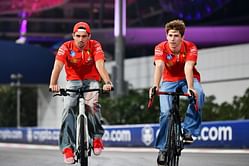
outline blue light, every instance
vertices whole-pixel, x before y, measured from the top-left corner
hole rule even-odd
[[[211,13],[212,10],[211,9],[209,5],[206,5],[205,8],[207,13]]]
[[[198,11],[195,15],[195,17],[197,20],[201,19],[201,13],[199,12]]]
[[[178,17],[182,19],[183,17],[184,19],[184,17],[183,13],[179,13],[178,16]]]
[[[192,16],[190,14],[186,16],[187,21],[188,20],[192,20]]]
[[[232,0],[161,0],[159,1],[162,8],[167,12],[169,12],[183,19],[192,20],[199,20],[208,16],[212,14],[231,1]]]

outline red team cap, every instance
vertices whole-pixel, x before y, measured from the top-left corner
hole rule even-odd
[[[91,33],[90,26],[85,22],[79,22],[75,24],[73,29],[73,33],[78,32],[84,32],[84,31],[90,34]]]

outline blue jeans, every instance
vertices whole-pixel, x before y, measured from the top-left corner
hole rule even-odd
[[[199,111],[195,111],[194,105],[193,103],[189,103],[182,126],[184,132],[189,133],[195,136],[199,136],[200,132],[201,122],[202,108],[204,104],[204,100],[205,96],[202,88],[198,80],[194,78],[194,87],[198,94],[198,101],[197,99]],[[160,117],[159,121],[160,125],[159,128],[159,132],[157,136],[155,144],[155,148],[159,149],[162,151],[166,151],[167,147],[166,143],[167,137],[167,132],[168,120],[170,112],[172,108],[172,101],[173,97],[168,95],[160,95]],[[174,92],[179,85],[181,85],[183,93],[187,93],[188,88],[187,87],[186,80],[180,80],[182,81],[172,82],[162,82],[161,84],[160,91],[163,91]]]
[[[62,152],[64,148],[75,148],[76,142],[76,109],[75,109],[78,105],[78,95],[77,95],[73,92],[69,92],[71,96],[66,96],[64,99],[64,107],[60,132],[59,145],[59,146]],[[85,104],[86,113],[88,118],[88,122],[89,134],[92,138],[98,137],[102,137],[104,133],[104,130],[101,123],[101,112],[100,108],[101,108],[100,104],[98,102],[99,93],[97,91],[93,92],[89,92],[84,94]],[[86,80],[82,81],[80,80],[76,80],[74,81],[68,81],[67,84],[67,89],[77,89],[81,87],[85,89],[94,89],[99,88],[99,84],[97,81],[93,80]]]

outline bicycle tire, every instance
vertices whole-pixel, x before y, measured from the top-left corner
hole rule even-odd
[[[80,124],[79,137],[79,154],[78,158],[79,160],[80,166],[88,166],[88,154],[87,143],[85,133],[84,121],[84,117],[82,116],[78,117],[80,118],[79,120]]]
[[[168,137],[167,142],[168,148],[166,156],[166,166],[178,166],[179,160],[179,156],[177,154],[177,142],[176,144],[177,138],[177,124],[175,123],[173,115],[170,115],[168,133]]]
[[[181,151],[184,149],[183,144],[183,140],[181,139],[182,135],[181,127],[181,123],[180,122],[176,124],[176,138],[175,136],[176,144],[176,155],[178,156],[178,160],[179,160],[179,156],[181,156]]]

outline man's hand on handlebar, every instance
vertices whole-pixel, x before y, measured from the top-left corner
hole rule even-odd
[[[149,89],[149,100],[147,106],[147,110],[148,110],[152,107],[154,99],[155,96],[157,91],[158,91],[158,88],[155,86],[153,86],[153,87]]]
[[[49,88],[50,91],[55,93],[56,92],[60,92],[60,86],[57,84],[53,85],[50,85]]]
[[[110,81],[106,83],[103,85],[103,90],[106,91],[112,91],[113,89],[113,85]]]
[[[154,86],[150,88],[149,91],[149,97],[150,99],[154,97],[157,91],[159,90],[157,86]]]
[[[198,98],[198,94],[195,89],[188,89],[188,93],[191,97],[192,95],[196,100]],[[193,95],[194,95],[195,96],[193,96]]]
[[[51,88],[50,88],[51,87],[53,86],[50,86],[49,88],[49,91],[55,94],[52,96],[67,96],[71,94],[67,93],[68,92],[64,89],[59,89],[61,88],[57,85],[58,86],[54,86],[54,90]],[[58,92],[57,89],[57,88],[59,88]]]
[[[194,89],[188,89],[188,94],[193,97],[194,97],[194,100],[195,110],[198,111],[198,100],[197,102],[198,98],[198,94],[196,90]]]

